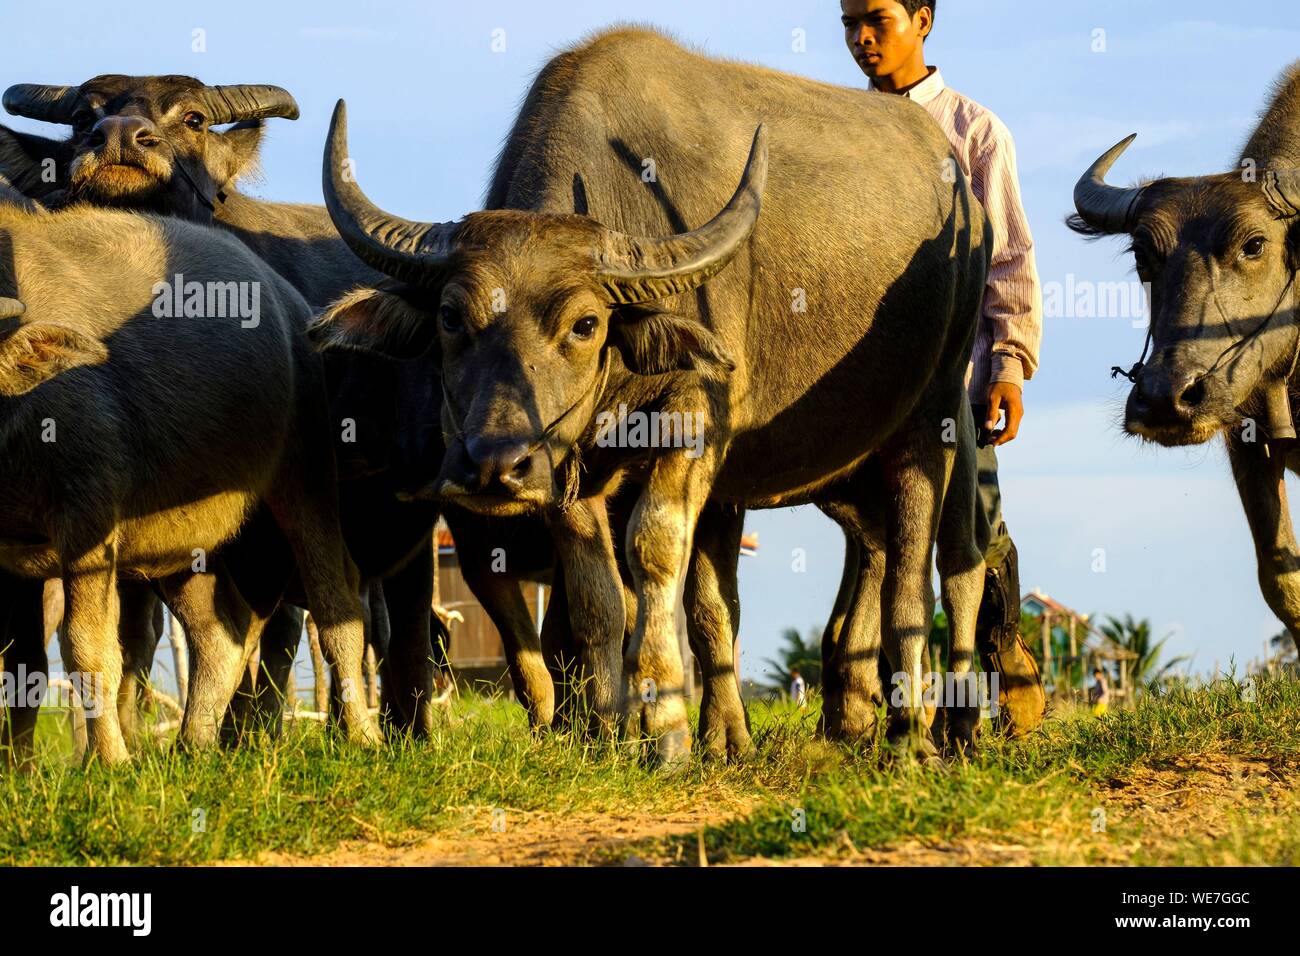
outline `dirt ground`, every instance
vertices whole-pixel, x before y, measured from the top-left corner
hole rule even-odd
[[[254,865],[293,866],[437,866],[708,865],[701,841],[673,839],[702,833],[704,828],[746,813],[750,807],[697,805],[665,814],[597,814],[509,811],[493,831],[491,808],[463,808],[459,823],[438,834],[375,834],[374,840],[352,841],[321,855],[262,854]],[[1101,864],[1125,865],[1140,848],[1198,838],[1212,840],[1226,835],[1228,811],[1288,799],[1293,805],[1300,790],[1300,774],[1294,769],[1227,757],[1202,757],[1158,769],[1140,768],[1093,791],[1098,804],[1112,820],[1140,819],[1142,836],[1133,843],[1102,842]],[[732,865],[755,866],[885,865],[914,866],[1024,865],[1034,864],[1043,846],[972,839],[940,844],[912,839],[875,847],[857,847],[842,833],[837,851],[822,858],[752,858]],[[1046,835],[1056,853],[1069,853],[1057,834]]]

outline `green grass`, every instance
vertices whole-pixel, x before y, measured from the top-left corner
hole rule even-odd
[[[876,750],[852,751],[813,740],[816,711],[761,705],[750,708],[760,756],[739,768],[697,762],[673,778],[645,769],[632,746],[590,743],[569,735],[529,736],[521,709],[507,702],[466,696],[457,701],[449,721],[427,742],[402,741],[372,753],[339,743],[316,724],[290,724],[282,739],[236,750],[185,755],[152,746],[126,767],[74,766],[64,716],[42,714],[39,770],[26,774],[0,773],[0,864],[180,864],[255,858],[263,850],[312,856],[357,838],[399,847],[431,834],[485,836],[495,807],[510,813],[653,818],[689,806],[719,809],[702,837],[710,862],[811,856],[848,861],[895,852],[897,862],[942,862],[945,854],[968,855],[953,862],[1093,863],[1300,863],[1300,684],[1276,680],[1260,683],[1252,701],[1231,681],[1157,698],[1098,720],[1083,714],[1061,716],[1026,741],[1007,742],[986,733],[979,757],[935,772],[905,761],[884,761]],[[697,835],[647,838],[637,854],[666,861],[698,859]],[[620,860],[630,851],[622,846],[607,857]],[[792,826],[801,810],[805,828]]]
[[[1244,700],[1242,686],[1226,680],[1196,691],[1182,690],[1144,700],[1139,707],[1094,719],[1084,711],[1050,721],[1041,732],[1023,741],[1008,742],[986,736],[979,756],[938,773],[907,764],[882,768],[874,763],[857,761],[809,782],[793,797],[771,801],[748,816],[708,829],[704,840],[711,860],[729,861],[754,856],[808,856],[854,858],[865,849],[910,840],[932,849],[966,843],[975,862],[1112,863],[1199,865],[1218,863],[1296,865],[1300,857],[1300,683],[1274,679],[1255,686],[1255,700]],[[899,862],[933,862],[933,854],[899,858]],[[795,810],[803,811],[803,831],[796,828]],[[1185,793],[1182,807],[1169,797]]]

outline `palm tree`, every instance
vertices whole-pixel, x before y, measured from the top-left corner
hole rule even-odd
[[[801,637],[797,629],[787,628],[782,635],[784,646],[778,650],[778,659],[767,658],[764,662],[768,665],[768,674],[774,680],[765,686],[770,690],[783,694],[788,692],[792,679],[791,671],[797,667],[809,688],[819,687],[821,674],[821,636],[819,632],[810,631],[807,639]]]
[[[1284,629],[1270,639],[1270,645],[1272,652],[1272,659],[1284,670],[1294,669],[1300,661],[1296,640],[1289,630]]]
[[[1116,645],[1137,655],[1132,662],[1132,679],[1135,685],[1154,686],[1166,680],[1171,669],[1189,660],[1187,655],[1177,657],[1157,666],[1162,648],[1172,634],[1168,634],[1153,644],[1150,623],[1148,619],[1136,620],[1129,613],[1121,620],[1109,615],[1106,623],[1100,626],[1100,631]]]

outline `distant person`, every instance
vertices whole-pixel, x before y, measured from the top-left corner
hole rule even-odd
[[[841,16],[848,48],[875,91],[907,97],[930,114],[949,139],[957,161],[992,228],[991,258],[967,383],[979,436],[977,457],[980,497],[992,531],[985,555],[986,578],[977,626],[977,644],[984,667],[999,673],[999,709],[1007,732],[1019,736],[1039,726],[1045,713],[1046,699],[1037,664],[1021,638],[1018,554],[1002,519],[995,447],[1015,439],[1023,415],[1022,386],[1038,367],[1042,327],[1041,292],[1030,231],[1021,201],[1014,145],[1010,132],[991,111],[947,86],[939,69],[925,63],[924,42],[933,28],[937,0],[841,0]],[[863,153],[871,151],[871,131],[863,129]]]
[[[806,683],[799,669],[795,668],[791,670],[790,698],[795,702],[798,707],[803,708],[806,704]]]
[[[1093,716],[1099,717],[1107,712],[1109,699],[1109,689],[1106,677],[1102,669],[1098,667],[1093,670],[1094,683],[1089,693]]]

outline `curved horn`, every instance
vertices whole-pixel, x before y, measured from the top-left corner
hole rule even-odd
[[[275,117],[296,120],[300,114],[295,99],[285,90],[277,86],[265,85],[206,86],[203,92],[209,123],[213,125]]]
[[[426,223],[407,220],[384,212],[366,197],[354,180],[347,154],[347,118],[345,101],[339,99],[333,114],[324,157],[322,174],[325,203],[330,216],[344,241],[360,259],[378,270],[396,278],[427,285],[445,265],[450,254],[456,229],[456,223]]]
[[[1262,186],[1269,204],[1275,209],[1281,218],[1289,218],[1300,214],[1300,169],[1269,170],[1263,177]]]
[[[21,301],[15,298],[0,296],[0,319],[14,318],[23,315],[25,311],[25,306]]]
[[[1106,233],[1127,233],[1132,229],[1134,211],[1143,187],[1121,188],[1108,185],[1104,177],[1116,161],[1136,137],[1135,132],[1122,140],[1097,159],[1080,178],[1074,190],[1074,200],[1079,216],[1090,226]]]
[[[70,124],[81,96],[80,89],[75,87],[34,84],[17,84],[7,88],[3,95],[3,106],[11,114],[53,123]]]
[[[605,229],[603,248],[597,253],[597,269],[600,280],[615,303],[631,304],[664,298],[697,288],[724,268],[736,254],[757,224],[767,172],[767,131],[763,124],[755,132],[747,162],[738,187],[728,203],[713,219],[696,230],[665,238],[638,238]]]

